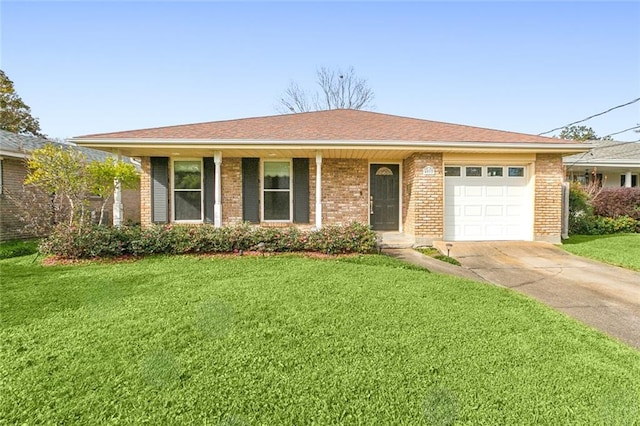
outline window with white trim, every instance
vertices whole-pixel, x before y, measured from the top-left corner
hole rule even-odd
[[[173,165],[173,205],[174,219],[176,222],[185,221],[197,222],[203,220],[203,203],[202,160],[174,160]]]
[[[277,161],[263,161],[263,198],[262,196],[263,218],[264,221],[291,221],[292,204],[291,177],[291,162],[287,160],[281,160]]]

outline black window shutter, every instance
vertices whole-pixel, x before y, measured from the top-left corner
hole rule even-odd
[[[168,189],[169,187],[169,169],[168,165],[169,161],[169,157],[150,157],[151,167],[151,193],[152,215],[151,219],[153,223],[168,223],[169,205]]]
[[[294,223],[309,223],[309,158],[294,158],[293,161],[293,200],[294,214],[293,219]]]
[[[242,158],[242,190],[243,212],[243,220],[250,222],[257,223],[260,221],[259,216],[259,158]]]
[[[214,219],[215,186],[215,165],[214,158],[206,157],[203,160],[203,169],[204,177],[203,175],[204,205],[204,219],[205,223],[213,223]]]

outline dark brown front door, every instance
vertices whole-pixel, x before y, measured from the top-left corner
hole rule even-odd
[[[382,230],[397,231],[399,228],[399,165],[395,164],[370,164],[370,223],[374,230]]]

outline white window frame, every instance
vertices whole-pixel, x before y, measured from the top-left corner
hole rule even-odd
[[[172,158],[170,174],[171,188],[171,198],[172,216],[171,214],[172,223],[182,223],[186,224],[193,223],[195,224],[200,223],[204,223],[204,167],[202,158]],[[176,199],[175,192],[191,192],[196,190],[182,190],[180,189],[176,190],[175,185],[175,162],[195,162],[200,162],[200,173],[201,177],[200,186],[200,200],[201,204],[200,211],[200,220],[176,220]]]
[[[271,158],[267,159],[263,159],[260,163],[260,211],[262,222],[269,223],[292,223],[293,221],[293,162],[291,158]],[[289,164],[289,190],[277,190],[267,189],[267,191],[274,192],[282,192],[289,191],[289,218],[285,220],[265,220],[264,207],[265,192],[264,183],[264,167],[265,163],[269,163],[271,162],[285,162]]]
[[[4,158],[0,157],[0,194],[3,194],[3,166]]]

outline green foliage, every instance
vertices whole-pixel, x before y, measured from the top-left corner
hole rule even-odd
[[[457,266],[461,266],[461,264],[457,259],[450,257],[449,256],[440,254],[441,255],[435,255],[434,258],[440,260]]]
[[[130,262],[43,267],[24,257],[0,261],[2,272],[0,314],[0,424],[128,424],[357,425],[390,425],[459,424],[482,425],[634,425],[640,415],[640,352],[532,300],[506,289],[443,275],[402,268],[403,263],[382,255],[366,255],[322,260],[291,256],[205,258],[189,256],[157,256]]]
[[[640,220],[640,188],[624,187],[619,187],[615,188],[603,188],[598,195],[593,201],[593,210],[596,215],[616,218],[622,216],[628,216]]]
[[[630,269],[640,271],[640,234],[635,233],[633,234],[615,234],[602,236],[600,235],[573,235],[568,239],[563,241],[561,248],[573,254],[597,260],[603,262]]]
[[[570,190],[569,205],[569,234],[598,235],[637,232],[640,230],[640,221],[626,215],[611,217],[607,217],[594,215],[593,201],[585,190],[583,186],[576,182],[572,182]],[[604,193],[604,200],[609,200],[609,204],[598,200],[599,212],[631,212],[631,214],[635,214],[634,210],[629,207],[629,192],[616,190],[610,191],[611,195],[607,195],[609,192],[603,190],[599,195],[599,198]]]
[[[70,147],[55,146],[50,143],[43,147],[33,151],[31,157],[28,162],[29,172],[25,180],[25,185],[32,185],[48,194],[54,194],[54,203],[59,204],[58,211],[68,213],[63,221],[70,225],[82,226],[87,216],[86,204],[88,195],[97,195],[102,197],[100,223],[102,223],[105,205],[115,191],[115,184],[114,179],[119,179],[122,188],[136,188],[139,181],[139,176],[134,166],[110,157],[103,162],[95,160],[89,163],[83,153]],[[63,204],[67,205],[68,209],[64,208]]]
[[[8,241],[0,243],[0,259],[4,259],[34,254],[38,252],[38,244],[37,240],[15,240],[13,241]]]
[[[118,161],[112,157],[108,157],[104,162],[94,161],[87,165],[87,172],[89,177],[91,193],[104,198],[109,198],[113,193],[115,189],[115,182],[116,178],[120,182],[122,189],[137,189],[140,177],[134,165],[129,163],[125,163],[122,161]]]
[[[640,226],[640,221],[626,216],[621,216],[614,218],[598,216],[592,216],[585,224],[585,226],[580,230],[579,234],[594,235],[601,235],[621,233],[630,233],[637,232],[637,230]]]
[[[422,247],[420,248],[416,248],[415,250],[427,256],[433,257],[435,259],[449,263],[457,266],[461,266],[460,262],[456,259],[446,255],[440,253],[438,249],[431,247]]]
[[[18,134],[22,134],[45,138],[47,137],[41,131],[38,119],[32,116],[30,107],[26,105],[20,97],[15,91],[14,84],[7,76],[4,71],[0,70],[0,129]]]
[[[377,244],[375,232],[368,226],[357,223],[341,226],[328,226],[316,231],[302,231],[295,228],[262,228],[244,224],[217,228],[211,225],[157,225],[146,228],[134,227],[122,227],[114,228],[97,225],[79,227],[63,225],[58,226],[40,245],[40,250],[45,254],[77,259],[120,256],[126,255],[139,256],[158,254],[212,253],[228,253],[244,251],[281,252],[312,251],[333,254],[356,253],[369,253],[375,251]]]
[[[613,140],[610,136],[603,137],[599,137],[596,133],[591,127],[584,126],[571,126],[563,128],[559,136],[562,139],[575,140],[579,141],[598,140]]]

